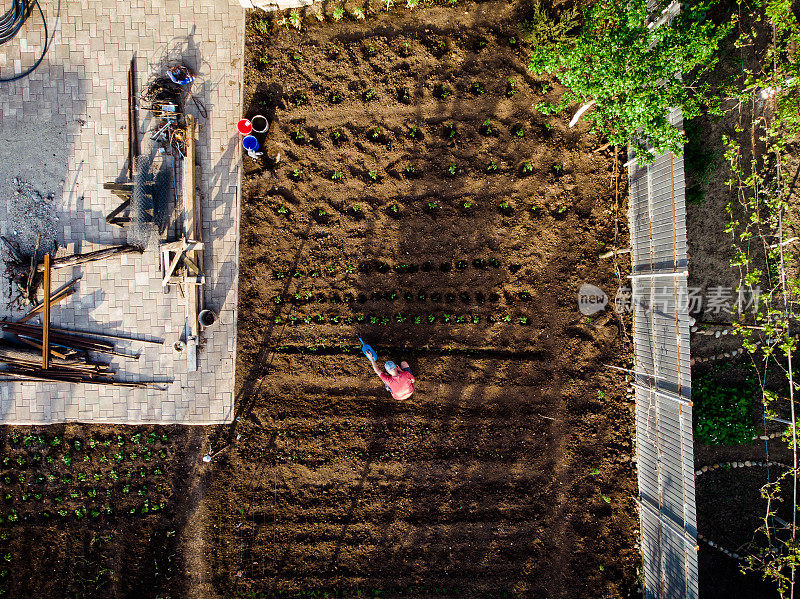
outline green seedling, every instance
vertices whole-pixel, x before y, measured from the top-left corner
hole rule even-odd
[[[337,22],[343,18],[344,14],[344,9],[340,6],[335,6],[332,12],[332,15],[333,19]]]
[[[277,209],[277,213],[283,215],[287,215],[289,212],[288,208],[284,205],[280,205]]]
[[[404,87],[399,90],[398,97],[398,101],[405,104],[410,104],[412,100],[410,90],[406,87]]]
[[[600,470],[597,468],[592,468],[589,475],[596,476],[600,474]]]
[[[480,132],[484,135],[488,136],[492,135],[493,129],[491,120],[488,118],[480,125]]]
[[[344,178],[344,176],[343,172],[337,170],[333,170],[330,176],[330,177],[332,181],[338,181]]]
[[[462,210],[467,211],[471,210],[473,206],[473,205],[470,201],[466,200],[462,202],[461,206]]]
[[[361,20],[365,19],[365,15],[362,8],[356,4],[353,9],[353,15],[357,20]],[[371,51],[370,56],[374,55],[375,51],[373,46],[369,45],[369,50]]]
[[[526,161],[521,166],[520,171],[522,175],[527,175],[532,174],[534,169],[533,168],[532,164],[530,162]]]
[[[393,204],[388,207],[390,214],[395,215],[399,215],[400,210],[398,205],[397,204]]]
[[[294,50],[289,53],[290,59],[293,61],[301,62],[305,59],[304,58],[301,52]]]
[[[343,141],[344,141],[345,137],[343,133],[339,130],[334,130],[331,135],[334,143],[337,144]]]
[[[407,165],[403,170],[403,174],[408,177],[412,177],[417,176],[418,172],[415,166],[411,165]]]
[[[451,162],[448,167],[447,170],[447,174],[452,177],[456,175],[457,173],[457,166],[455,162]]]
[[[499,168],[497,164],[493,161],[492,160],[486,168],[486,172],[490,174],[495,173],[497,172]]]
[[[442,100],[446,99],[451,93],[449,87],[446,83],[442,83],[434,88],[434,96]]]
[[[438,211],[439,207],[437,203],[435,202],[428,202],[425,207],[425,210],[429,213],[434,213]]]
[[[405,42],[399,46],[397,52],[401,57],[409,57],[412,53],[410,45],[406,42]]]
[[[373,170],[369,170],[367,175],[369,180],[373,181],[371,182],[376,182],[378,179],[378,175],[377,171]]]
[[[508,77],[506,84],[506,97],[511,99],[516,92],[516,79],[513,77]]]
[[[411,126],[408,132],[408,137],[415,140],[420,138],[421,137],[421,133],[420,129],[416,126]]]
[[[378,127],[370,129],[367,133],[367,138],[372,141],[380,141],[383,135],[382,130]]]
[[[305,140],[305,136],[302,132],[300,128],[298,127],[291,133],[291,137],[295,142],[299,144],[304,142]]]
[[[609,504],[611,503],[611,498],[601,493],[600,496],[603,500],[604,501]]]
[[[483,94],[485,90],[483,84],[479,82],[475,82],[470,88],[470,90],[473,94],[477,95],[481,95]]]
[[[457,135],[457,129],[455,124],[452,120],[444,125],[444,134],[446,138],[450,139],[454,139]]]
[[[337,92],[331,92],[329,96],[329,100],[331,104],[338,104],[342,102],[343,101],[343,97],[341,93]]]
[[[304,92],[297,92],[294,96],[295,103],[299,106],[307,105],[309,102],[307,94]]]
[[[373,88],[369,88],[364,92],[363,97],[363,98],[365,102],[369,102],[374,100],[377,99],[377,92]]]
[[[498,203],[498,209],[503,212],[505,212],[509,210],[510,206],[509,202],[504,200]]]
[[[516,125],[514,129],[514,135],[519,138],[524,138],[525,136],[525,130],[523,126],[519,125]]]
[[[418,5],[419,1],[420,0],[406,0],[406,5],[408,9],[413,11]]]
[[[294,9],[296,10],[292,10],[286,20],[288,25],[299,31],[302,26],[302,18],[298,10]]]

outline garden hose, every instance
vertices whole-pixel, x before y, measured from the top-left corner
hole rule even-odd
[[[25,71],[19,74],[9,78],[0,78],[0,82],[10,82],[18,80],[28,76],[40,65],[43,60],[48,48],[49,42],[47,23],[38,0],[11,0],[11,6],[7,12],[0,17],[0,45],[7,43],[16,37],[33,11],[34,6],[38,9],[44,28],[44,45],[41,54],[35,63]]]

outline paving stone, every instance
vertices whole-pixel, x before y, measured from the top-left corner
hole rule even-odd
[[[186,355],[172,349],[185,327],[183,303],[175,287],[165,294],[161,286],[157,251],[125,256],[55,273],[55,287],[82,273],[77,293],[53,309],[53,324],[170,340],[162,345],[120,341],[125,351],[142,352],[138,360],[114,357],[111,368],[128,381],[175,378],[167,390],[31,383],[0,383],[0,422],[22,424],[72,421],[129,423],[150,422],[198,424],[228,422],[232,419],[237,286],[236,253],[239,224],[240,150],[232,131],[241,109],[244,11],[236,0],[167,0],[162,2],[99,0],[93,3],[61,2],[59,23],[46,59],[32,77],[4,86],[0,104],[3,126],[60,118],[67,122],[66,139],[72,144],[62,186],[56,196],[62,247],[83,252],[126,241],[126,232],[106,225],[104,216],[118,205],[117,198],[101,189],[104,182],[119,179],[127,159],[127,86],[124,75],[135,51],[140,91],[168,51],[175,57],[175,41],[191,39],[194,49],[183,54],[183,61],[198,68],[198,79],[193,90],[208,108],[211,122],[197,121],[204,130],[197,153],[202,158],[200,182],[203,204],[207,278],[206,305],[221,315],[198,354],[199,373],[187,373]],[[24,55],[7,44],[0,47],[0,69],[17,64]],[[55,22],[56,4],[42,3],[49,22]],[[35,31],[26,39],[27,51],[35,47],[42,33]],[[145,138],[148,114],[140,111],[140,140]],[[5,207],[0,209],[0,231],[7,234]],[[0,317],[17,317],[0,305]],[[215,85],[221,79],[234,85]],[[235,151],[224,150],[234,142]]]

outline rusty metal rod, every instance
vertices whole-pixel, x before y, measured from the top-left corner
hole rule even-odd
[[[47,370],[50,365],[50,318],[51,272],[50,254],[46,253],[44,257],[44,302],[43,315],[42,338],[42,369]]]

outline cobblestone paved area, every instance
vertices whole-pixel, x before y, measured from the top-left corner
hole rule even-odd
[[[51,28],[57,22],[52,45],[39,70],[22,81],[0,86],[0,233],[14,239],[17,234],[10,221],[15,177],[27,182],[47,196],[57,217],[56,236],[62,253],[85,252],[126,241],[126,231],[107,225],[104,218],[120,201],[102,188],[104,182],[126,180],[127,148],[127,69],[135,52],[139,88],[166,64],[180,62],[194,68],[198,76],[191,90],[208,109],[208,118],[197,117],[200,126],[198,146],[204,224],[205,304],[219,314],[219,321],[204,335],[198,355],[198,371],[187,372],[186,356],[173,349],[184,330],[184,305],[175,287],[166,295],[162,289],[157,249],[54,272],[53,289],[82,273],[77,293],[53,309],[52,322],[56,326],[163,340],[163,344],[119,342],[122,350],[142,353],[139,359],[113,358],[114,370],[128,380],[173,380],[166,391],[87,385],[0,382],[0,423],[49,423],[69,421],[132,423],[149,422],[203,424],[229,421],[232,417],[235,355],[240,168],[239,140],[235,133],[241,100],[244,12],[238,2],[222,0],[90,0],[81,2],[70,1],[54,2],[42,2]],[[23,64],[30,64],[42,38],[37,15],[33,16],[18,44],[0,46],[0,73],[6,78]],[[140,112],[140,139],[152,123]],[[8,311],[5,300],[0,300],[0,316],[19,316]]]

